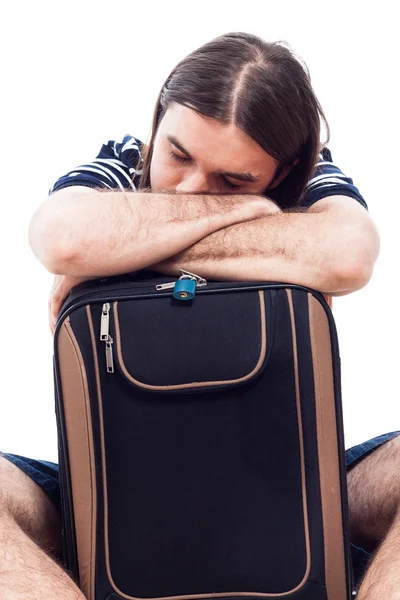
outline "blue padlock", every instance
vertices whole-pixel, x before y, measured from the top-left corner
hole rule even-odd
[[[173,297],[178,300],[191,300],[195,297],[196,283],[196,279],[178,279],[175,284],[173,293]]]

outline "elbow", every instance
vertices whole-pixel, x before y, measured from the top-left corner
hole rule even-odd
[[[56,218],[48,216],[45,211],[39,208],[33,216],[29,224],[28,239],[30,247],[34,255],[49,272],[55,274],[68,274],[68,269],[75,257],[75,252],[71,245],[65,240],[65,224],[60,223]]]
[[[353,236],[346,246],[341,256],[337,258],[335,272],[339,287],[343,293],[350,293],[364,288],[369,282],[372,276],[375,263],[378,257],[380,248],[380,240],[378,231],[371,222],[368,227],[361,231],[357,236]]]
[[[365,287],[371,279],[373,270],[373,265],[368,264],[364,261],[357,262],[359,263],[354,262],[351,264],[342,264],[339,269],[336,270],[336,283],[335,287],[340,294],[348,294],[359,290]]]

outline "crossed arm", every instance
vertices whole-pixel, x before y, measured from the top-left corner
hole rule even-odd
[[[366,210],[353,199],[345,196],[332,196],[320,201],[308,211],[298,212],[280,212],[245,223],[237,224],[211,234],[192,246],[152,267],[157,271],[177,276],[179,266],[210,279],[233,280],[247,280],[289,282],[307,286],[330,295],[343,295],[361,288],[369,281],[379,250],[379,236]]]
[[[307,211],[282,213],[272,201],[263,197],[148,194],[114,192],[72,187],[56,192],[46,200],[32,218],[29,234],[30,244],[36,256],[50,272],[84,278],[102,277],[147,268],[175,276],[179,274],[179,267],[199,274],[208,279],[278,281],[301,284],[330,295],[343,295],[361,288],[369,281],[379,250],[379,235],[367,211],[353,199],[343,196],[332,196],[319,201]]]

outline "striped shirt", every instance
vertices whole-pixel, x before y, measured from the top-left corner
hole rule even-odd
[[[59,178],[49,190],[49,194],[69,186],[85,186],[95,188],[104,188],[136,191],[139,185],[141,175],[143,143],[138,139],[128,134],[123,137],[122,143],[112,140],[102,146],[100,152],[92,162],[80,165]],[[321,153],[314,173],[307,185],[301,206],[308,208],[322,198],[333,195],[344,195],[354,198],[367,209],[367,204],[354,184],[352,179],[346,176],[333,162],[330,150],[325,147]],[[273,199],[278,199],[281,184],[267,193]]]

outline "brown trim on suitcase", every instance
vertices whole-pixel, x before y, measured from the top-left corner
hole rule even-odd
[[[318,456],[320,468],[320,484],[323,520],[325,557],[325,574],[328,600],[342,600],[347,597],[342,514],[338,447],[332,360],[331,339],[328,318],[321,304],[312,294],[308,294],[309,317],[312,358],[314,369],[314,379],[317,429]]]
[[[79,570],[80,588],[88,600],[94,600],[96,537],[96,520],[97,516],[96,499],[96,486],[93,437],[88,381],[84,362],[79,346],[71,326],[68,316],[60,328],[57,341],[61,384],[70,469]]]
[[[286,592],[269,594],[260,592],[234,592],[170,596],[153,598],[152,600],[178,600],[242,596],[248,596],[272,598],[284,597],[292,594],[303,587],[307,580],[310,568],[310,549],[308,516],[306,499],[305,468],[303,433],[301,414],[301,406],[298,373],[298,366],[296,336],[291,291],[288,291],[291,320],[293,348],[296,395],[296,401],[299,429],[301,464],[301,471],[303,499],[303,510],[304,518],[306,554],[307,558],[305,575],[300,583],[294,588]],[[106,569],[109,582],[114,591],[126,600],[140,600],[121,591],[116,585],[113,579],[110,566],[108,531],[108,508],[107,479],[105,455],[104,423],[102,407],[102,397],[99,370],[98,356],[90,307],[88,304],[87,311],[93,350],[98,399],[101,446],[104,506],[104,534]],[[332,600],[336,600],[335,596]]]
[[[306,555],[307,559],[306,566],[306,571],[303,579],[301,585],[305,583],[308,577],[311,568],[310,537],[308,515],[306,479],[305,457],[304,446],[304,436],[302,418],[300,390],[299,380],[298,361],[297,342],[296,327],[293,303],[292,292],[289,288],[286,292],[288,300],[292,334],[293,356],[297,415],[298,421],[298,428],[301,464],[301,473],[304,523],[305,537]]]
[[[267,342],[266,341],[266,319],[265,314],[264,291],[259,291],[261,331],[261,345],[259,358],[253,370],[246,375],[240,378],[231,380],[197,382],[186,384],[180,384],[165,386],[158,386],[143,383],[133,377],[128,371],[123,360],[121,342],[121,336],[118,313],[118,301],[113,302],[114,317],[116,336],[116,345],[119,363],[124,374],[129,381],[140,387],[151,390],[168,390],[189,389],[193,388],[213,386],[242,383],[249,379],[258,373],[262,366],[266,355]]]

